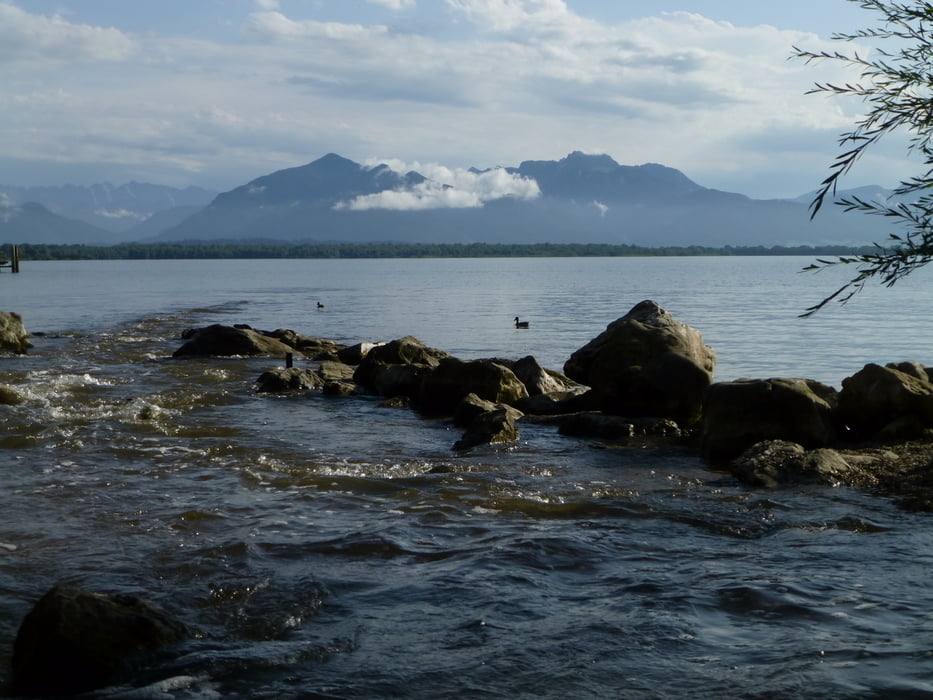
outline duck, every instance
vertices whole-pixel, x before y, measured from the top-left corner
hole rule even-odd
[[[517,315],[514,320],[516,328],[521,329],[525,329],[529,328],[529,321],[520,321]]]
[[[322,309],[326,307],[320,302],[317,302],[317,307],[318,309]]]

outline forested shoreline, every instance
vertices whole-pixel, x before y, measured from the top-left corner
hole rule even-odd
[[[67,244],[18,244],[21,259],[36,261],[64,260],[177,259],[302,259],[424,258],[539,257],[648,257],[671,256],[721,256],[852,255],[864,252],[871,247],[833,246],[801,246],[647,247],[624,244],[500,244],[480,243],[458,244],[335,243],[223,242],[183,242],[179,243],[131,243],[106,246]],[[0,258],[5,250],[0,247]]]

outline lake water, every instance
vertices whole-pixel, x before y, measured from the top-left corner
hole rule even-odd
[[[812,486],[766,491],[745,488],[685,450],[624,447],[558,436],[551,426],[523,424],[519,443],[453,453],[460,430],[366,398],[257,397],[251,384],[274,359],[171,360],[182,329],[213,323],[241,323],[352,342],[412,336],[463,358],[532,356],[558,370],[570,354],[643,299],[653,299],[701,333],[718,354],[716,378],[803,376],[836,385],[868,362],[933,361],[932,293],[921,272],[891,289],[869,289],[844,308],[832,307],[807,320],[796,315],[844,281],[840,271],[800,275],[805,258],[730,258],[28,262],[19,275],[0,274],[0,309],[21,312],[36,345],[27,357],[0,357],[0,381],[26,393],[26,403],[0,410],[0,667],[6,667],[19,623],[38,597],[58,581],[137,595],[170,611],[200,633],[177,656],[158,661],[103,695],[140,698],[609,697],[640,698],[933,697],[933,520],[868,491]],[[529,320],[530,330],[514,329],[514,316]]]

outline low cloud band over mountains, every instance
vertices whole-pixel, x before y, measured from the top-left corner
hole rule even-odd
[[[0,243],[92,243],[258,239],[279,241],[457,243],[609,243],[651,246],[759,246],[817,244],[862,244],[885,237],[886,231],[871,217],[847,215],[829,208],[810,222],[806,200],[758,200],[701,186],[676,169],[656,164],[624,166],[607,155],[589,155],[577,151],[558,161],[523,161],[519,166],[456,170],[437,165],[407,164],[395,161],[360,164],[332,153],[302,166],[276,171],[220,195],[190,187],[184,190],[134,183],[117,188],[112,186],[44,188],[0,187]]]

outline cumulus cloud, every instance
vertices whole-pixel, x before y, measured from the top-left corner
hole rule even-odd
[[[48,16],[31,14],[11,4],[0,2],[0,62],[30,61],[64,62],[83,61],[120,61],[133,53],[136,45],[131,38],[116,29],[70,23],[58,15]]]
[[[401,172],[415,170],[426,177],[426,181],[405,190],[386,190],[374,194],[357,197],[350,201],[339,204],[337,208],[352,210],[386,209],[395,210],[419,210],[445,208],[480,208],[487,202],[507,197],[525,200],[534,199],[540,195],[540,189],[535,181],[509,172],[502,167],[483,171],[451,168],[436,164],[408,164],[395,160],[378,162],[387,164],[394,170]]]

